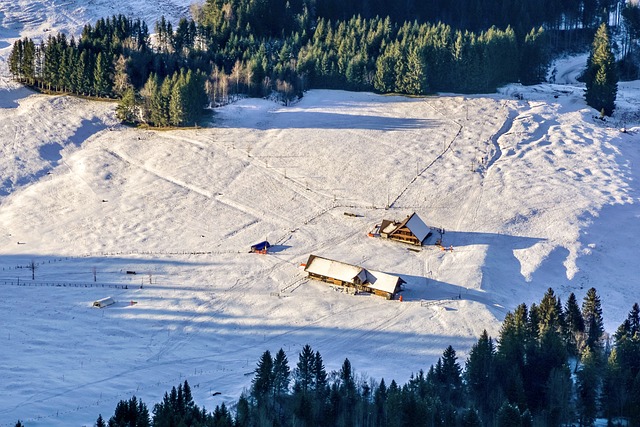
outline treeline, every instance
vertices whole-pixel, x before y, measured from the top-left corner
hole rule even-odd
[[[128,401],[121,401],[108,422],[108,426],[179,426],[242,427],[265,426],[318,426],[469,427],[473,426],[510,427],[578,425],[591,426],[597,417],[606,418],[610,424],[640,426],[640,307],[636,304],[611,339],[604,332],[601,302],[594,288],[587,292],[580,308],[573,293],[563,304],[550,288],[538,304],[520,305],[506,316],[496,341],[484,332],[470,351],[463,369],[453,348],[449,346],[430,369],[412,375],[408,382],[402,385],[357,375],[347,358],[339,371],[327,372],[321,355],[306,344],[292,370],[282,348],[274,355],[265,350],[258,362],[250,389],[243,394],[231,410],[223,404],[210,413],[194,404],[187,381],[171,391],[153,409],[151,418],[145,405],[134,397]],[[96,426],[104,426],[105,422],[100,415]]]
[[[335,23],[321,18],[316,21],[311,34],[307,32],[305,20],[300,16],[298,31],[282,38],[256,38],[249,22],[240,31],[241,19],[237,17],[228,18],[224,11],[219,19],[207,4],[197,13],[202,23],[182,19],[175,30],[164,18],[156,24],[156,38],[152,49],[146,24],[121,16],[98,21],[95,26],[86,26],[79,41],[59,35],[36,45],[30,38],[16,41],[9,60],[10,71],[17,80],[43,89],[103,97],[122,97],[130,89],[121,112],[121,119],[158,125],[193,123],[208,94],[211,104],[221,104],[240,94],[264,97],[275,92],[285,104],[309,88],[335,88],[411,94],[422,94],[438,91],[479,92],[493,91],[500,84],[519,80],[529,84],[542,81],[547,63],[543,30],[533,30],[520,40],[511,27],[501,30],[494,27],[479,34],[451,29],[449,25],[408,23],[398,26],[388,18],[352,19]],[[162,86],[168,77],[171,86],[175,86],[181,75],[187,86],[194,85],[187,91],[198,94],[185,117],[169,115],[172,93],[183,90],[170,91],[163,104],[151,102],[155,96],[142,89]]]
[[[518,32],[524,34],[532,28],[541,26],[553,30],[571,30],[597,27],[601,23],[607,21],[608,14],[622,9],[626,2],[622,0],[566,0],[561,2],[549,0],[456,0],[444,2],[435,0],[405,0],[401,3],[377,0],[206,0],[204,10],[207,19],[214,29],[232,31],[248,29],[257,36],[277,37],[312,28],[318,17],[332,22],[347,21],[356,16],[368,19],[388,16],[393,23],[412,22],[442,22],[456,29],[480,32],[492,26],[503,28],[515,25]]]
[[[16,41],[9,59],[9,68],[15,79],[41,89],[122,100],[118,113],[121,120],[158,126],[181,126],[195,123],[205,106],[225,104],[238,96],[266,97],[274,95],[285,104],[301,95],[309,88],[333,88],[409,94],[426,94],[440,91],[469,93],[490,92],[505,83],[519,81],[527,85],[543,81],[549,60],[549,33],[541,28],[573,28],[577,31],[591,31],[594,24],[603,19],[600,12],[614,6],[601,0],[553,3],[535,11],[546,16],[523,21],[519,18],[537,1],[504,0],[498,14],[493,5],[485,5],[480,12],[469,15],[480,19],[475,26],[437,15],[411,14],[413,21],[402,21],[383,3],[340,2],[301,0],[207,0],[203,5],[191,7],[193,20],[181,19],[175,27],[163,18],[155,24],[152,38],[146,23],[120,15],[98,20],[95,25],[86,25],[78,41],[60,34],[37,43],[27,38]],[[454,4],[458,13],[473,4],[471,0],[432,8],[441,12]],[[598,12],[590,15],[588,2],[595,1]],[[352,8],[363,8],[359,14],[342,16]],[[499,17],[506,9],[512,21],[502,21]],[[179,96],[189,93],[193,98],[186,101]],[[417,7],[417,2],[407,1],[408,8]],[[523,27],[522,22],[529,22],[535,26]],[[509,22],[519,22],[517,27],[509,26]],[[427,18],[439,24],[424,23]],[[492,17],[480,18],[488,12]]]

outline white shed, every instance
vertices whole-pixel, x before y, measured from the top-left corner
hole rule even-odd
[[[115,304],[115,300],[111,297],[107,297],[94,301],[93,303],[93,307],[102,308]]]

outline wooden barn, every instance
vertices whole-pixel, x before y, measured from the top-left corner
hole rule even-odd
[[[361,267],[321,257],[311,254],[305,266],[305,270],[310,278],[345,287],[354,288],[360,291],[372,293],[390,299],[394,299],[397,293],[401,291],[401,287],[405,282],[402,278],[385,273],[373,270],[367,270]]]
[[[430,229],[415,212],[406,217],[403,221],[383,220],[379,228],[379,232],[381,237],[399,241],[419,246],[431,235]]]

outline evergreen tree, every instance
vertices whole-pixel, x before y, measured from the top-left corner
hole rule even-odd
[[[159,104],[160,89],[157,75],[152,73],[149,77],[140,93],[142,100],[142,121],[158,125],[155,121],[158,109],[162,107]]]
[[[299,355],[299,359],[294,372],[294,390],[300,391],[304,394],[311,390],[315,389],[315,380],[314,376],[315,356],[311,347],[307,344],[303,348]]]
[[[610,423],[615,418],[622,417],[625,413],[625,408],[627,404],[628,394],[630,390],[628,386],[627,374],[623,369],[618,359],[618,353],[616,348],[613,348],[608,358],[603,380],[603,389],[601,401],[605,416]]]
[[[235,427],[249,427],[251,422],[249,401],[243,393],[240,397],[236,408],[236,412]]]
[[[577,356],[581,349],[584,338],[584,333],[585,329],[584,322],[575,294],[571,293],[568,298],[565,307],[565,312],[566,338],[568,351],[571,356]]]
[[[526,406],[525,392],[523,378],[523,372],[525,365],[525,349],[529,341],[526,324],[528,316],[528,310],[525,304],[521,304],[516,309],[514,313],[509,312],[505,317],[502,325],[498,342],[498,349],[496,357],[497,369],[501,374],[499,377],[502,389],[508,401],[519,405]]]
[[[560,367],[553,368],[548,376],[545,391],[546,401],[542,411],[541,411],[546,419],[546,426],[557,426],[566,425],[572,418],[572,386],[571,373],[569,368],[566,364]]]
[[[271,395],[274,383],[273,372],[273,360],[269,351],[267,350],[262,355],[255,370],[255,375],[252,382],[251,394],[259,403],[264,402],[267,397]]]
[[[599,355],[603,345],[602,341],[604,332],[604,322],[602,316],[602,311],[600,299],[595,288],[590,288],[587,292],[582,305],[582,314],[585,326],[586,340],[585,344],[595,355]]]
[[[149,413],[147,407],[141,400],[139,402],[135,396],[128,400],[129,401],[121,400],[116,406],[114,414],[109,420],[108,425],[110,427],[149,427],[150,425]]]
[[[482,427],[483,425],[480,417],[478,413],[475,409],[471,408],[464,411],[460,425],[463,427]]]
[[[465,367],[464,377],[469,390],[470,398],[480,410],[485,420],[491,418],[491,414],[497,411],[497,396],[499,392],[495,362],[496,353],[493,341],[488,335],[486,330],[484,330],[478,341],[471,349]]]
[[[100,413],[96,421],[95,426],[96,427],[107,427],[105,422]]]
[[[425,61],[421,53],[416,46],[409,50],[405,60],[401,61],[401,63],[407,63],[402,71],[395,74],[399,80],[396,85],[396,90],[399,92],[414,95],[424,94],[428,92],[427,79],[427,73]]]
[[[509,403],[505,401],[499,410],[497,416],[496,427],[522,427],[522,421],[520,412],[517,406]]]
[[[448,346],[443,353],[441,360],[442,360],[441,368],[440,370],[436,369],[436,374],[440,387],[440,395],[444,403],[450,403],[456,406],[460,405],[463,393],[462,384],[462,370],[457,360],[456,353],[452,346]]]
[[[180,126],[186,124],[188,120],[188,114],[187,105],[188,100],[186,94],[186,90],[187,84],[184,73],[180,73],[171,86],[169,100],[169,123],[173,126]]]
[[[112,83],[110,67],[111,61],[105,57],[102,52],[99,52],[96,58],[93,79],[93,90],[96,95],[102,97],[110,95]]]
[[[282,396],[288,394],[290,379],[290,370],[287,357],[282,348],[277,352],[273,362],[273,388],[275,396]]]
[[[613,54],[609,37],[608,26],[603,22],[596,32],[587,64],[587,69],[585,73],[586,92],[585,96],[587,104],[599,111],[603,111],[605,115],[611,116],[614,110],[617,93],[617,84],[618,80],[615,59]]]
[[[577,408],[581,425],[592,425],[596,419],[597,409],[598,395],[600,388],[600,380],[598,370],[598,362],[596,356],[588,345],[583,352],[581,360],[581,367],[578,371],[577,376],[578,399]]]

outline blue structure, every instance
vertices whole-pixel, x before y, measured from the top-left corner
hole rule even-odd
[[[268,249],[268,248],[272,247],[268,241],[264,241],[259,243],[252,246],[251,247],[251,251],[249,252],[258,253],[267,253]]]

